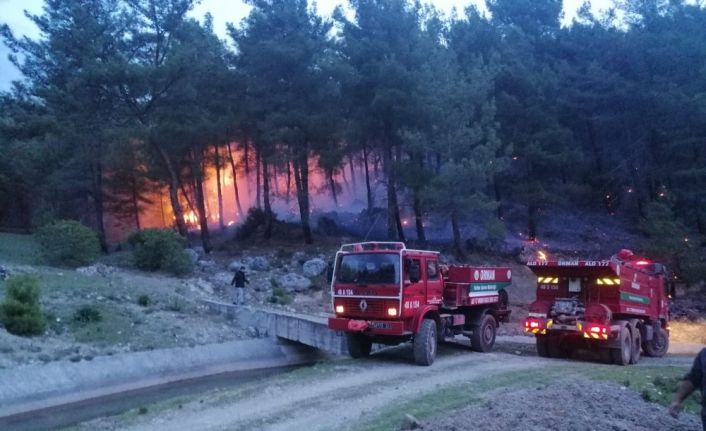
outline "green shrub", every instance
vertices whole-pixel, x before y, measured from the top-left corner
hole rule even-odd
[[[189,274],[193,271],[193,262],[183,248],[181,248],[172,250],[172,252],[167,254],[162,269],[175,275],[181,276]]]
[[[282,287],[274,287],[270,299],[269,298],[270,303],[277,304],[286,305],[292,302],[292,299],[288,292]]]
[[[94,231],[78,222],[71,220],[60,220],[46,225],[38,229],[35,235],[39,244],[41,253],[48,264],[62,266],[76,267],[90,264],[96,260],[100,253],[100,245],[98,237]]]
[[[39,335],[44,332],[46,325],[46,320],[43,315],[39,305],[40,291],[37,278],[27,275],[19,275],[11,278],[7,281],[7,291],[5,300],[0,306],[0,321],[5,327],[7,331],[13,334],[23,336]]]
[[[151,300],[149,296],[145,294],[141,294],[143,295],[139,295],[137,301],[138,305],[142,306],[143,307],[147,307],[151,302]]]
[[[155,271],[162,270],[170,272],[177,275],[184,275],[190,273],[193,269],[193,263],[183,247],[182,240],[177,234],[170,230],[149,228],[139,231],[130,235],[127,242],[132,246],[135,265],[140,269],[148,271]]]
[[[80,308],[75,312],[73,317],[75,321],[86,324],[87,323],[91,323],[100,322],[102,319],[102,315],[98,309],[93,306],[89,305],[85,305]]]
[[[260,227],[264,227],[267,221],[267,213],[263,210],[252,206],[248,211],[246,218],[242,225],[239,226],[236,232],[236,238],[242,240],[250,238],[257,232]],[[277,222],[276,216],[273,212],[270,216],[273,224]]]

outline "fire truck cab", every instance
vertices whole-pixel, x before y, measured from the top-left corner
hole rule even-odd
[[[457,334],[470,336],[473,348],[478,351],[489,351],[493,346],[498,322],[507,320],[510,312],[507,308],[507,294],[503,288],[510,284],[511,273],[508,268],[475,268],[467,266],[454,266],[447,268],[439,263],[439,252],[407,249],[401,242],[366,242],[343,245],[337,253],[334,265],[334,274],[331,284],[333,316],[328,321],[329,328],[345,333],[349,353],[355,358],[369,355],[373,343],[393,345],[412,340],[415,362],[428,366],[434,361],[438,342]]]

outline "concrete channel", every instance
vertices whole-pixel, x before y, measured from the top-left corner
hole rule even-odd
[[[103,415],[119,413],[154,401],[209,388],[233,385],[266,375],[270,375],[317,362],[347,352],[343,335],[328,330],[325,318],[246,307],[237,308],[227,304],[209,301],[206,305],[213,311],[225,314],[249,326],[254,326],[262,338],[199,346],[130,353],[100,357],[76,363],[63,361],[46,364],[28,365],[0,371],[0,430],[48,429],[68,425]]]

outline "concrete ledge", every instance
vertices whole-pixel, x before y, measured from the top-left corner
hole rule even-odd
[[[223,314],[238,321],[243,327],[248,326],[254,327],[262,334],[278,337],[308,345],[336,355],[348,355],[345,338],[342,332],[330,330],[327,325],[327,317],[298,314],[283,311],[247,306],[240,306],[214,301],[204,300],[202,301],[211,311]]]
[[[78,363],[64,362],[24,366],[0,371],[0,417],[12,415],[142,388],[228,372],[246,371],[311,363],[324,358],[318,351],[306,346],[281,342],[271,338],[238,341],[187,348],[177,348],[143,352],[128,353],[112,356],[97,357],[91,361]]]

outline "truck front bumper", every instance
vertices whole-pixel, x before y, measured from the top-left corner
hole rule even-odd
[[[333,330],[347,332],[360,332],[372,335],[387,335],[396,336],[407,335],[404,328],[404,321],[362,320],[347,318],[329,317],[328,322],[328,327]]]

